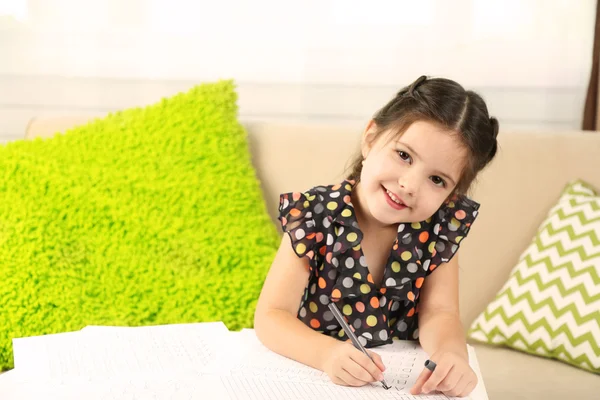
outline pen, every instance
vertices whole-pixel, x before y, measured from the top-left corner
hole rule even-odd
[[[339,323],[346,334],[350,339],[355,347],[369,357],[370,361],[374,361],[359,341],[354,333],[348,325],[339,310],[333,302],[330,302],[328,306],[331,311],[336,319]],[[381,382],[384,388],[387,390],[390,388],[385,381],[384,378]]]

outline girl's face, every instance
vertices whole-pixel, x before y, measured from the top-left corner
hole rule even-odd
[[[460,142],[455,133],[447,131],[432,123],[423,121],[416,121],[399,137],[391,131],[383,132],[377,140],[373,141],[372,133],[377,129],[372,121],[365,132],[361,146],[364,162],[359,185],[359,195],[361,207],[375,220],[384,225],[419,222],[431,217],[451,194],[458,182],[467,157],[467,150]]]

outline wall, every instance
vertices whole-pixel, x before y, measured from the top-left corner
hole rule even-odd
[[[67,0],[12,0],[13,7],[0,8],[0,14],[10,14],[17,19],[0,18],[0,141],[20,136],[30,118],[36,116],[97,113],[150,103],[206,80],[235,78],[239,89],[240,117],[248,119],[293,119],[361,124],[403,86],[422,74],[449,77],[482,94],[505,129],[576,129],[580,126],[591,63],[595,2],[591,0],[503,0],[423,0],[419,2],[404,0],[331,0],[296,3],[267,0],[223,0],[218,2],[174,0],[85,1]]]

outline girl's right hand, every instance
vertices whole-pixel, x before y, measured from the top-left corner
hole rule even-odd
[[[368,350],[367,351],[373,359],[373,362],[366,355],[356,348],[349,342],[336,342],[326,356],[324,363],[324,370],[333,382],[339,385],[350,386],[362,386],[368,383],[384,380],[382,372],[386,369],[379,355]]]

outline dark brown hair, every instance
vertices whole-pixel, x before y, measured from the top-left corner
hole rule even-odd
[[[468,151],[469,156],[458,183],[453,193],[458,194],[465,194],[477,175],[495,156],[497,148],[497,138],[499,127],[497,119],[489,116],[487,107],[481,96],[472,91],[467,91],[460,85],[454,81],[442,78],[435,78],[429,79],[425,76],[421,76],[410,85],[400,90],[397,95],[374,115],[373,119],[378,129],[373,133],[372,140],[376,140],[382,133],[391,129],[395,130],[397,135],[404,133],[412,123],[419,121],[425,121],[437,124],[451,132],[455,132]],[[360,152],[350,165],[348,179],[360,180],[363,158]]]

